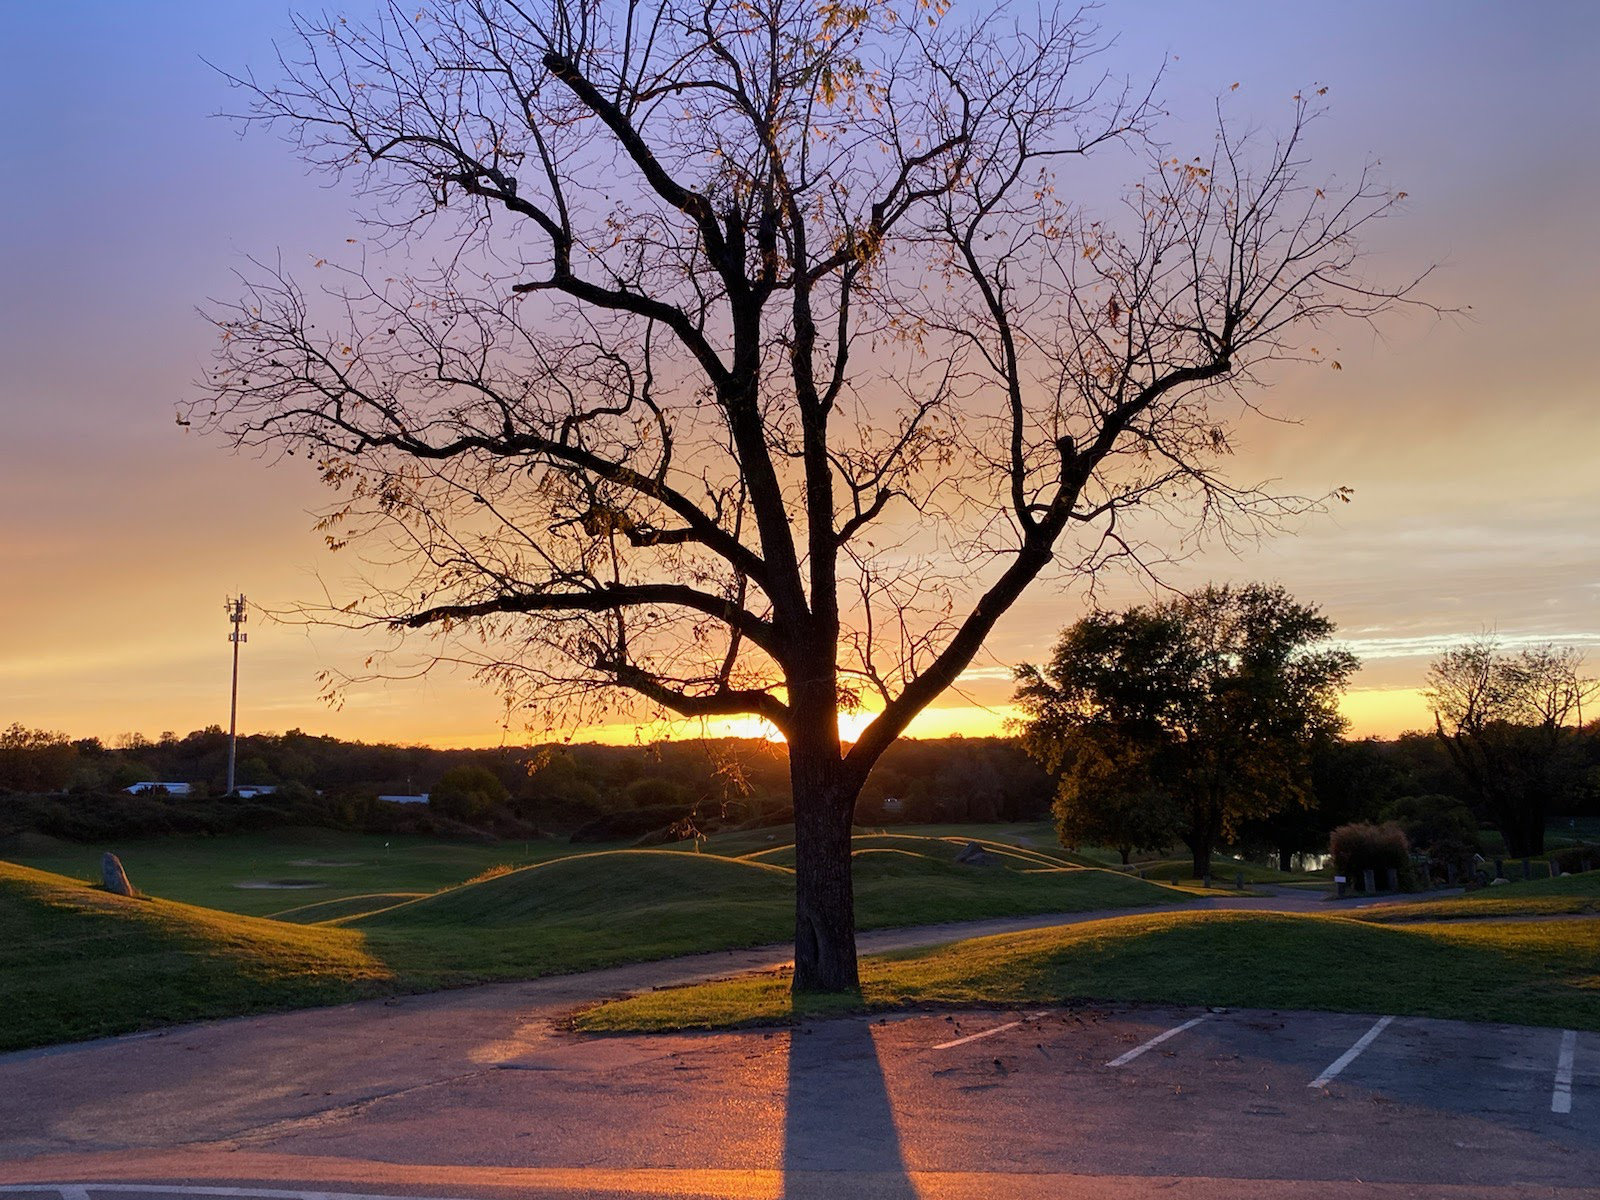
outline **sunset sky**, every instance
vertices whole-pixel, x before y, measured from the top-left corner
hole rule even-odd
[[[1600,663],[1600,400],[1594,364],[1600,318],[1599,154],[1600,7],[1587,0],[1520,4],[1395,0],[1326,4],[1109,0],[1097,18],[1118,39],[1107,64],[1146,77],[1171,55],[1162,89],[1173,146],[1207,146],[1213,99],[1238,81],[1244,110],[1267,126],[1286,118],[1291,93],[1327,84],[1330,112],[1315,132],[1316,173],[1350,173],[1372,157],[1409,200],[1371,244],[1375,266],[1396,279],[1438,262],[1426,294],[1461,317],[1400,316],[1381,331],[1337,330],[1339,372],[1306,369],[1280,375],[1263,403],[1288,422],[1245,425],[1232,476],[1314,494],[1348,484],[1354,502],[1259,546],[1209,548],[1171,573],[1174,584],[1274,579],[1333,618],[1365,664],[1346,705],[1356,733],[1390,734],[1428,722],[1417,690],[1430,657],[1453,640],[1481,634],[1578,646]],[[211,116],[235,102],[211,64],[270,77],[286,3],[148,1],[15,6],[0,51],[6,185],[0,189],[0,488],[4,549],[0,591],[0,720],[108,739],[228,721],[227,592],[277,609],[337,587],[346,569],[308,528],[324,496],[301,459],[266,467],[176,427],[173,414],[203,367],[212,333],[194,310],[209,297],[233,297],[248,256],[301,264],[356,235],[351,194],[307,174],[282,141]],[[337,711],[317,702],[317,671],[357,667],[371,646],[353,635],[255,622],[243,657],[241,727],[457,746],[511,741],[494,696],[451,674],[356,687]],[[1044,657],[1057,631],[1085,611],[1081,592],[1032,591],[1007,619],[967,678],[913,733],[994,732],[1004,714],[1011,664]],[[1146,597],[1137,580],[1112,580],[1103,599],[1115,605]],[[1113,199],[1112,178],[1087,173],[1085,201]],[[579,738],[633,739],[631,727],[578,730]]]

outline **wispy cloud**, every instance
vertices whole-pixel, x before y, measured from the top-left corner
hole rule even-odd
[[[1364,661],[1409,658],[1433,658],[1466,641],[1487,637],[1506,649],[1514,651],[1523,648],[1553,644],[1585,651],[1600,649],[1600,633],[1586,631],[1559,633],[1459,633],[1404,636],[1377,636],[1334,639],[1334,644],[1351,651]]]

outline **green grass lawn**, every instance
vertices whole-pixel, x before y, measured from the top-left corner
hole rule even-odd
[[[1513,921],[1386,926],[1335,916],[1232,912],[1150,914],[966,941],[939,947],[863,959],[861,998],[793,999],[786,974],[767,974],[631,997],[579,1014],[577,1027],[594,1032],[703,1028],[789,1020],[798,1016],[925,1006],[998,1007],[1101,1001],[1369,1012],[1600,1029],[1600,938],[1593,923]]]
[[[941,839],[978,840],[1013,847],[1033,848],[1069,862],[1078,860],[1063,850],[1050,821],[973,824],[920,824],[855,826],[854,836],[898,836]],[[787,824],[729,831],[712,835],[699,843],[699,851],[732,857],[740,857],[790,846],[794,843],[794,826]],[[696,844],[687,841],[668,845],[663,848],[693,852]]]
[[[76,879],[99,883],[101,852],[109,848],[119,855],[135,887],[143,893],[229,912],[265,916],[319,902],[377,893],[429,893],[458,884],[498,864],[522,865],[574,852],[570,843],[554,839],[490,844],[452,841],[409,835],[368,835],[309,828],[293,828],[219,837],[175,837],[143,839],[108,845],[80,846],[57,841],[44,853],[10,855],[12,861]],[[315,886],[289,889],[238,886],[264,882],[298,882]]]
[[[793,871],[785,866],[754,859],[658,850],[594,852],[545,863],[340,922],[342,927],[363,931],[375,953],[404,977],[430,985],[524,977],[711,950],[786,942],[793,932]],[[956,847],[937,839],[900,838],[896,849],[867,834],[854,862],[857,924],[863,930],[1044,913],[1139,907],[1187,900],[1188,894],[1111,872],[1076,868],[1036,869],[1028,859],[973,868],[953,862]]]
[[[1331,868],[1321,872],[1283,872],[1271,867],[1249,862],[1221,854],[1213,854],[1211,870],[1213,886],[1231,886],[1239,873],[1243,873],[1246,885],[1257,884],[1283,884],[1287,885],[1328,884],[1332,877]],[[1194,881],[1192,859],[1187,857],[1158,860],[1134,864],[1143,873],[1145,878],[1176,883]]]
[[[339,1001],[357,995],[529,977],[710,950],[787,942],[793,931],[793,870],[758,859],[651,850],[581,852],[420,895],[398,889],[317,897],[322,891],[273,893],[302,902],[274,921],[162,900],[123,900],[59,875],[8,865],[0,924],[12,941],[0,966],[0,1045],[13,1047],[138,1029],[205,1016]],[[1138,907],[1187,899],[1186,893],[1112,872],[1068,867],[1049,857],[997,852],[989,866],[961,866],[953,860],[963,841],[896,836],[891,842],[868,835],[855,859],[858,926],[869,929],[1026,914]],[[165,848],[167,869],[193,892],[207,888],[233,902],[236,872],[271,870],[286,857],[354,862],[359,845],[335,838],[303,842],[278,836],[249,852],[228,838]],[[490,854],[475,861],[450,852],[484,847],[406,846],[383,882],[426,879],[430,871],[479,869]],[[135,885],[149,892],[164,875],[127,857]],[[358,876],[357,867],[325,868]]]
[[[1600,870],[1560,878],[1511,883],[1479,889],[1463,896],[1437,900],[1381,905],[1350,913],[1362,920],[1381,923],[1600,913]]]
[[[121,898],[63,877],[7,863],[0,866],[0,1050],[127,1032],[164,1024],[265,1010],[337,1003],[393,989],[393,971],[368,951],[361,933],[335,928],[307,928],[161,900]]]

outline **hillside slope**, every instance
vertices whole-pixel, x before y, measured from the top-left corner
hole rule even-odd
[[[62,876],[0,861],[0,1039],[0,1050],[128,1032],[163,1024],[258,1011],[341,1002],[387,989],[393,974],[366,950],[363,935],[343,929],[298,926],[155,899],[119,897]]]

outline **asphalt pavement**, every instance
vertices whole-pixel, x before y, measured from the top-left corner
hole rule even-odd
[[[1600,1196],[1600,1033],[1351,1014],[1108,1006],[854,1018],[724,1034],[590,1038],[563,1032],[559,1019],[576,1006],[624,992],[780,963],[782,952],[769,948],[518,983],[196,1025],[145,1035],[0,1056],[0,1200],[155,1200],[159,1197],[590,1197],[1041,1197],[1327,1198]],[[1102,913],[864,935],[866,951],[1109,915]],[[1305,897],[1234,901],[1244,907],[1327,909]]]

